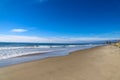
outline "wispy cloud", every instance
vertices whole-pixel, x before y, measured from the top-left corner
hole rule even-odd
[[[45,43],[43,42],[54,43],[62,43],[67,42],[65,43],[69,42],[67,43],[72,42],[85,42],[98,41],[111,40],[115,40],[120,39],[120,38],[106,38],[92,37],[81,37],[73,38],[75,37],[67,38],[54,37],[48,38],[43,37],[29,36],[25,36],[11,35],[0,35],[0,42],[39,42],[43,43],[41,42]]]
[[[46,42],[46,40],[49,41],[47,39],[38,37],[33,37],[35,36],[31,37],[33,36],[25,36],[11,35],[0,35],[0,42]]]
[[[17,33],[27,32],[29,30],[23,29],[12,29],[11,32],[19,32]]]

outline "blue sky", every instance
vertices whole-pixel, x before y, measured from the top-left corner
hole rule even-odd
[[[15,41],[20,42],[18,41],[27,42],[31,41],[40,42],[66,42],[70,41],[72,42],[76,41],[97,40],[116,39],[119,39],[120,37],[120,1],[118,0],[0,0],[0,36],[1,40],[0,41]]]

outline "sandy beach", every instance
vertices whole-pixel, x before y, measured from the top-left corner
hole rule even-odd
[[[93,48],[85,50],[77,51],[72,53],[68,56],[59,57],[49,58],[42,60],[35,61],[26,63],[19,64],[7,67],[1,68],[0,69],[0,80],[120,80],[120,48],[119,48],[115,46],[109,45],[111,46],[105,46]]]

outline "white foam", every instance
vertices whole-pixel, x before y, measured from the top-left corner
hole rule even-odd
[[[28,48],[28,49],[31,48],[50,48],[50,46],[31,46],[23,47],[25,46],[21,47],[0,47],[0,50],[6,50],[11,49],[9,50],[13,49],[17,49]]]
[[[56,50],[51,50],[43,51],[39,51],[39,49],[37,50],[31,49],[33,50],[29,49],[25,50],[26,49],[19,49],[21,50],[17,49],[12,49],[8,50],[0,50],[0,60],[5,59],[16,57],[21,56],[32,54],[36,54],[41,53],[52,52]]]
[[[27,55],[32,54],[44,53],[51,52],[59,50],[65,49],[64,46],[51,46],[53,47],[49,46],[28,46],[26,47],[0,47],[0,60],[5,59],[16,57]],[[68,45],[70,46],[65,46],[68,47],[76,47],[76,45]]]

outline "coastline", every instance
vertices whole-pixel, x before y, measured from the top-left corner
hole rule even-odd
[[[0,68],[10,66],[19,64],[26,63],[34,61],[41,60],[48,58],[51,58],[63,56],[67,56],[71,53],[77,51],[84,50],[96,47],[100,47],[98,46],[89,46],[85,47],[77,47],[79,48],[75,47],[77,48],[71,48],[73,47],[66,49],[68,48],[64,49],[61,49],[57,50],[53,49],[54,51],[49,52],[45,53],[41,53],[37,52],[39,53],[27,54],[20,56],[12,58],[11,58],[0,60]]]
[[[120,78],[120,72],[118,72],[120,68],[120,62],[119,64],[120,58],[120,49],[114,46],[110,46],[112,45],[108,46],[102,46],[88,49],[84,50],[76,51],[69,54],[71,55],[55,57],[43,59],[42,60],[38,60],[30,62],[24,63],[19,64],[6,67],[0,68],[0,80],[25,80],[23,79],[30,80],[41,80],[39,79],[46,80],[109,80],[119,80]],[[24,78],[22,77],[23,75],[24,77]],[[29,75],[28,73],[29,71]]]

